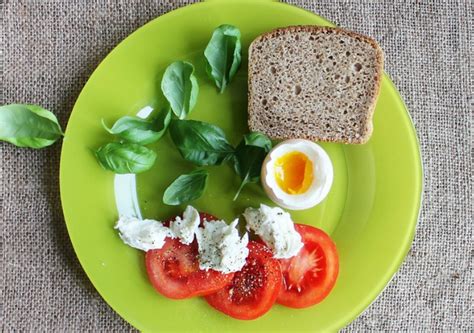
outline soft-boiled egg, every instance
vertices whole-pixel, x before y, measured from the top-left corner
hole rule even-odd
[[[292,139],[280,143],[271,150],[264,161],[262,167],[261,178],[264,189],[272,201],[285,208],[295,210],[301,210],[310,208],[321,202],[328,194],[333,181],[333,169],[331,161],[329,157],[322,147],[311,141],[300,139]]]

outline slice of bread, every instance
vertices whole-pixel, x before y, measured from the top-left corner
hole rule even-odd
[[[356,33],[338,28],[311,26],[292,26],[271,31],[256,38],[249,47],[249,129],[262,132],[274,139],[301,138],[318,141],[358,144],[367,142],[372,132],[372,117],[380,87],[383,68],[383,51],[373,39]]]

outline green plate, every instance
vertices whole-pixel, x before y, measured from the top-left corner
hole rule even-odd
[[[195,66],[200,88],[198,104],[189,117],[214,123],[222,127],[233,144],[237,144],[243,133],[247,132],[246,59],[234,80],[224,94],[218,94],[213,84],[205,75],[203,51],[214,28],[225,22],[241,28],[245,60],[249,43],[258,35],[277,27],[300,24],[333,25],[326,20],[302,9],[278,2],[247,0],[226,0],[200,3],[171,12],[152,21],[132,34],[110,53],[93,74],[80,94],[69,121],[62,149],[60,179],[62,204],[70,237],[81,264],[95,287],[110,306],[132,325],[143,331],[191,330],[209,332],[262,330],[273,331],[307,330],[334,331],[349,323],[367,307],[383,289],[400,266],[409,248],[415,232],[422,188],[422,170],[416,134],[405,106],[390,80],[384,76],[375,114],[373,136],[366,145],[322,144],[330,156],[334,166],[334,183],[328,198],[313,209],[291,213],[296,221],[319,227],[330,233],[337,245],[340,257],[340,276],[332,293],[320,305],[296,311],[276,304],[267,315],[253,321],[237,321],[214,310],[201,298],[177,301],[167,299],[155,292],[147,279],[143,253],[124,245],[113,228],[118,216],[114,193],[118,200],[134,199],[135,179],[115,179],[116,191],[114,192],[114,175],[98,166],[91,150],[114,139],[101,128],[101,118],[110,124],[121,116],[132,115],[143,109],[159,109],[164,103],[159,87],[162,74],[168,64],[179,59],[191,61]],[[138,200],[131,208],[139,206],[144,217],[160,219],[182,212],[183,207],[166,207],[161,201],[164,189],[178,175],[193,168],[180,157],[167,136],[152,147],[159,154],[154,169],[136,177]],[[231,202],[239,181],[229,166],[211,167],[209,185],[204,197],[192,203],[200,210],[209,212],[229,221],[241,213],[245,207],[269,202],[259,185],[247,186],[237,202]]]

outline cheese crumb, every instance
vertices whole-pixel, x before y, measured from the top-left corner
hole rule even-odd
[[[236,227],[239,221],[236,218],[229,226],[222,220],[209,222],[207,221],[204,222],[204,228],[198,228],[196,235],[198,243],[199,259],[199,267],[206,270],[211,269],[225,273],[240,271],[245,264],[249,251],[247,247],[248,243],[248,236],[247,232],[241,239]]]
[[[176,217],[175,221],[170,222],[170,228],[175,237],[179,238],[181,243],[188,245],[192,243],[194,239],[194,235],[200,223],[200,217],[199,213],[195,208],[191,206],[187,206],[183,214],[183,218],[179,217],[181,216]]]
[[[163,247],[165,242],[166,237],[173,237],[172,233],[170,229],[166,227],[159,221],[147,219],[143,220],[131,217],[121,217],[114,228],[119,230],[119,235],[123,242],[132,247],[145,251],[153,249],[159,249]]]
[[[275,258],[290,258],[298,254],[304,244],[302,243],[300,234],[295,230],[293,222],[289,213],[284,211],[278,207],[273,208],[262,204],[261,203],[260,208],[247,208],[243,214],[247,222],[247,229],[255,232],[273,252]]]

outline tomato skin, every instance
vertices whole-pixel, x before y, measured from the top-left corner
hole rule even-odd
[[[336,246],[329,236],[323,231],[317,228],[307,225],[295,224],[295,229],[301,235],[304,246],[300,251],[297,256],[289,259],[279,259],[283,276],[283,285],[281,290],[277,299],[277,303],[293,308],[304,308],[317,304],[327,297],[335,285],[339,271],[339,261]]]
[[[211,294],[221,289],[231,282],[235,273],[225,274],[212,270],[203,270],[199,269],[198,254],[198,247],[195,239],[190,245],[183,244],[177,239],[167,238],[162,248],[148,251],[145,256],[146,267],[149,279],[154,288],[161,294],[169,298],[176,299],[181,299]],[[217,219],[211,215],[201,212],[201,218],[205,218],[209,221]]]
[[[210,305],[216,309],[234,318],[242,320],[250,320],[258,318],[268,312],[276,300],[282,285],[282,277],[279,262],[273,258],[272,252],[264,245],[254,241],[250,241],[248,245],[249,251],[249,255],[244,266],[241,271],[235,273],[234,277],[231,283],[216,293],[204,297]]]

